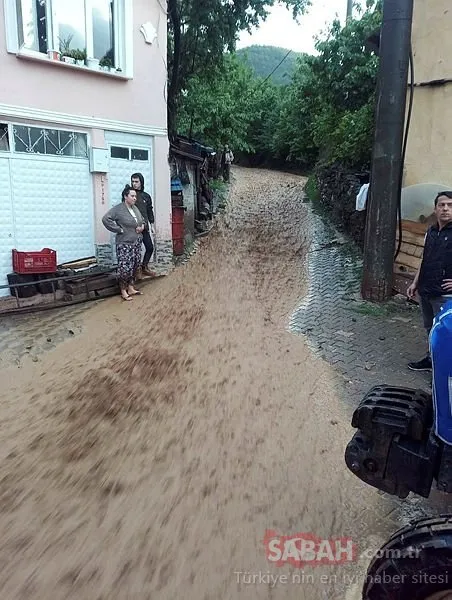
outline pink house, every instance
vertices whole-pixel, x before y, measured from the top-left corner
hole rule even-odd
[[[154,261],[170,264],[172,254],[170,182],[166,110],[166,51],[167,35],[165,3],[160,0],[0,0],[0,70],[2,77],[0,92],[0,286],[7,283],[6,275],[12,271],[11,248],[34,251],[46,247],[56,249],[59,263],[97,255],[99,262],[111,262],[113,258],[113,238],[102,226],[101,218],[110,206],[120,201],[120,192],[135,171],[145,176],[145,188],[153,197],[156,232]]]

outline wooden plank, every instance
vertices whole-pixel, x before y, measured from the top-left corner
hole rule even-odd
[[[401,252],[410,256],[416,256],[416,251],[418,250],[418,246],[413,244],[405,243],[407,242],[402,241],[400,252]],[[421,251],[422,253],[422,248]]]
[[[412,244],[407,244],[403,242],[402,242],[400,250],[402,253],[418,258],[422,258],[423,252],[423,247],[421,246],[416,245]]]
[[[66,283],[65,286],[65,298],[67,295],[72,296],[77,296],[78,300],[78,296],[82,296],[87,297],[87,294],[89,297],[89,290],[87,291],[85,286],[74,285]]]
[[[74,294],[66,293],[63,297],[64,302],[74,302],[81,301],[89,299],[100,299],[109,297],[115,295],[119,293],[119,286],[110,286],[110,287],[99,290],[90,291],[87,297],[86,293]]]
[[[90,257],[88,258],[82,259],[60,265],[61,270],[62,269],[73,269],[82,268],[93,265],[97,263],[97,259],[94,257]]]
[[[116,282],[116,285],[113,285],[108,287],[101,290],[94,290],[96,291],[90,293],[91,295],[92,293],[94,297],[103,298],[118,294],[119,294],[120,288],[119,290],[119,286]]]
[[[89,292],[91,291],[100,290],[111,286],[116,283],[116,277],[109,275],[101,275],[96,277],[79,280],[65,282],[65,289],[67,293],[74,295],[78,295],[86,292],[87,288]]]
[[[403,274],[413,274],[413,277],[417,271],[418,270],[414,268],[403,264],[397,263],[394,263],[394,270],[393,268],[394,273]]]
[[[400,264],[411,268],[417,270],[419,267],[421,262],[419,258],[400,252],[396,259],[396,264]]]
[[[406,220],[402,220],[402,229],[417,235],[425,235],[427,230],[430,225],[429,223],[420,223]]]
[[[402,242],[404,242],[416,245],[423,247],[424,245],[424,235],[419,235],[403,229],[402,232]],[[398,241],[399,237],[398,232],[397,230],[396,240]]]

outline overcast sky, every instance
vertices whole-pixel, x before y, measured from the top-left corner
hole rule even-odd
[[[290,12],[282,5],[276,5],[272,8],[270,16],[261,26],[250,35],[246,33],[242,34],[236,47],[241,48],[254,44],[261,45],[271,45],[293,50],[299,52],[314,53],[314,37],[338,16],[344,23],[346,14],[347,0],[312,0],[312,4],[307,14],[299,18],[299,24],[294,21]],[[365,7],[365,0],[359,0],[359,4]]]

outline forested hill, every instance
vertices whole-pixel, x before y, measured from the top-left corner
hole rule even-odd
[[[266,78],[287,54],[288,50],[279,47],[254,45],[243,49],[237,50],[236,54],[241,60],[249,65],[257,76]],[[276,70],[271,77],[271,81],[278,85],[282,85],[289,84],[296,67],[296,60],[301,55],[292,51],[280,66]]]

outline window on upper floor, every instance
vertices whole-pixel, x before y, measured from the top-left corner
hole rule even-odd
[[[7,26],[11,20],[15,20],[15,32],[8,35],[8,50],[45,54],[57,51],[76,60],[82,60],[86,56],[88,66],[94,66],[98,60],[102,66],[126,70],[126,46],[130,48],[130,43],[126,38],[130,23],[131,0],[5,0],[6,5]]]

